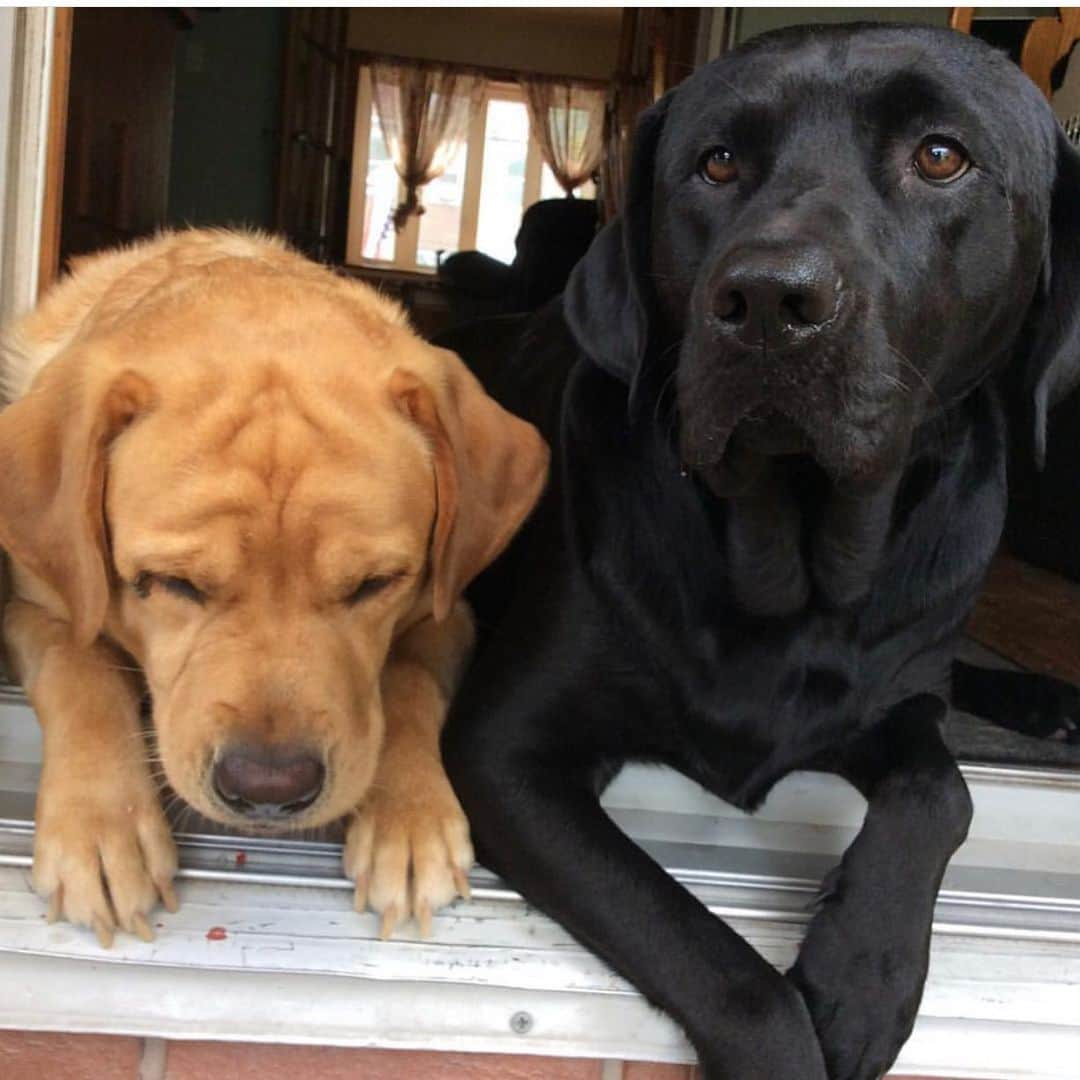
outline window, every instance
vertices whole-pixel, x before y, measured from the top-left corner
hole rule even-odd
[[[466,143],[459,150],[442,175],[423,188],[421,199],[426,212],[420,217],[416,262],[418,266],[433,268],[437,265],[439,252],[458,250],[461,229],[468,147]]]
[[[362,256],[366,259],[385,261],[393,261],[395,254],[395,233],[391,220],[399,195],[399,181],[395,168],[378,123],[372,123],[369,128],[368,151],[368,165],[365,188]]]
[[[512,262],[514,255],[514,242],[524,204],[526,169],[530,148],[529,120],[525,104],[519,100],[488,100],[486,107],[480,205],[475,248],[504,262]]]
[[[434,270],[441,258],[460,250],[477,250],[509,264],[515,256],[514,241],[524,209],[540,199],[563,197],[564,192],[545,163],[530,130],[528,112],[521,92],[515,84],[489,82],[471,114],[467,140],[444,173],[420,191],[424,214],[410,218],[400,233],[395,233],[391,217],[404,192],[386,146],[373,103],[370,70],[362,70],[356,120],[347,258],[349,263],[374,262],[405,269]],[[595,183],[588,181],[574,192],[577,197],[596,198]]]

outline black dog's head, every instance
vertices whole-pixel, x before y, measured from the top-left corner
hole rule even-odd
[[[875,484],[900,466],[918,423],[955,401],[1012,356],[1022,366],[1038,446],[1048,404],[1080,374],[1080,162],[1035,86],[1003,56],[968,36],[925,28],[867,26],[787,30],[763,37],[700,70],[641,117],[624,215],[601,234],[570,280],[565,306],[571,330],[593,361],[631,384],[631,398],[658,393],[674,366],[681,455],[719,492],[737,487],[770,455],[809,452],[833,479],[855,487]]]

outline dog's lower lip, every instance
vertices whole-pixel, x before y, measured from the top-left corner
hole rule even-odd
[[[231,826],[246,831],[268,832],[274,834],[288,833],[309,827],[313,814],[324,801],[322,797],[318,797],[294,813],[275,815],[269,814],[265,816],[244,814],[223,800],[218,801],[219,812],[227,819]]]
[[[310,827],[302,821],[293,822],[269,823],[262,823],[245,819],[238,819],[233,822],[233,826],[239,831],[269,838],[280,837],[285,837],[291,834]]]
[[[303,812],[290,817],[262,819],[240,815],[228,809],[222,816],[222,824],[239,832],[271,837],[280,837],[319,826],[312,823],[311,807]]]
[[[750,449],[771,456],[798,454],[812,452],[812,442],[806,433],[795,421],[773,409],[754,411],[738,424],[733,436]]]

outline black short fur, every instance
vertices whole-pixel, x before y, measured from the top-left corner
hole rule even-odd
[[[870,1080],[885,1072],[911,1030],[925,978],[933,903],[948,859],[965,836],[972,808],[964,782],[939,735],[953,647],[998,542],[1005,510],[1006,431],[994,379],[1007,371],[1024,397],[1025,440],[1038,454],[1046,410],[1080,369],[1080,166],[1036,89],[1002,56],[964,36],[925,29],[860,27],[787,31],[764,37],[701,70],[641,117],[627,205],[575,271],[564,299],[533,320],[519,353],[490,381],[493,392],[542,427],[555,449],[549,491],[518,541],[475,590],[482,642],[444,735],[445,758],[486,862],[681,1022],[699,1052],[709,1080]],[[598,791],[627,760],[667,763],[739,807],[753,809],[788,771],[811,768],[844,775],[868,797],[867,820],[830,882],[793,970],[782,976],[627,839],[598,807]],[[916,172],[912,158],[927,135],[964,145],[972,168],[950,184],[932,185]],[[716,185],[702,179],[700,165],[716,145],[733,152],[739,178]],[[762,313],[761,327],[745,321],[747,306]]]

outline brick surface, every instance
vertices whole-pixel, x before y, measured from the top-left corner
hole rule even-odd
[[[166,1080],[600,1080],[602,1063],[592,1060],[515,1055],[468,1054],[275,1045],[177,1041],[169,1043],[166,1060]],[[639,1080],[653,1080],[643,1075]]]
[[[689,1065],[678,1065],[640,1062],[627,1062],[624,1069],[623,1080],[698,1080],[698,1073],[696,1067]]]
[[[136,1080],[141,1051],[141,1040],[127,1037],[44,1032],[0,1031],[0,1076],[7,1080]]]

